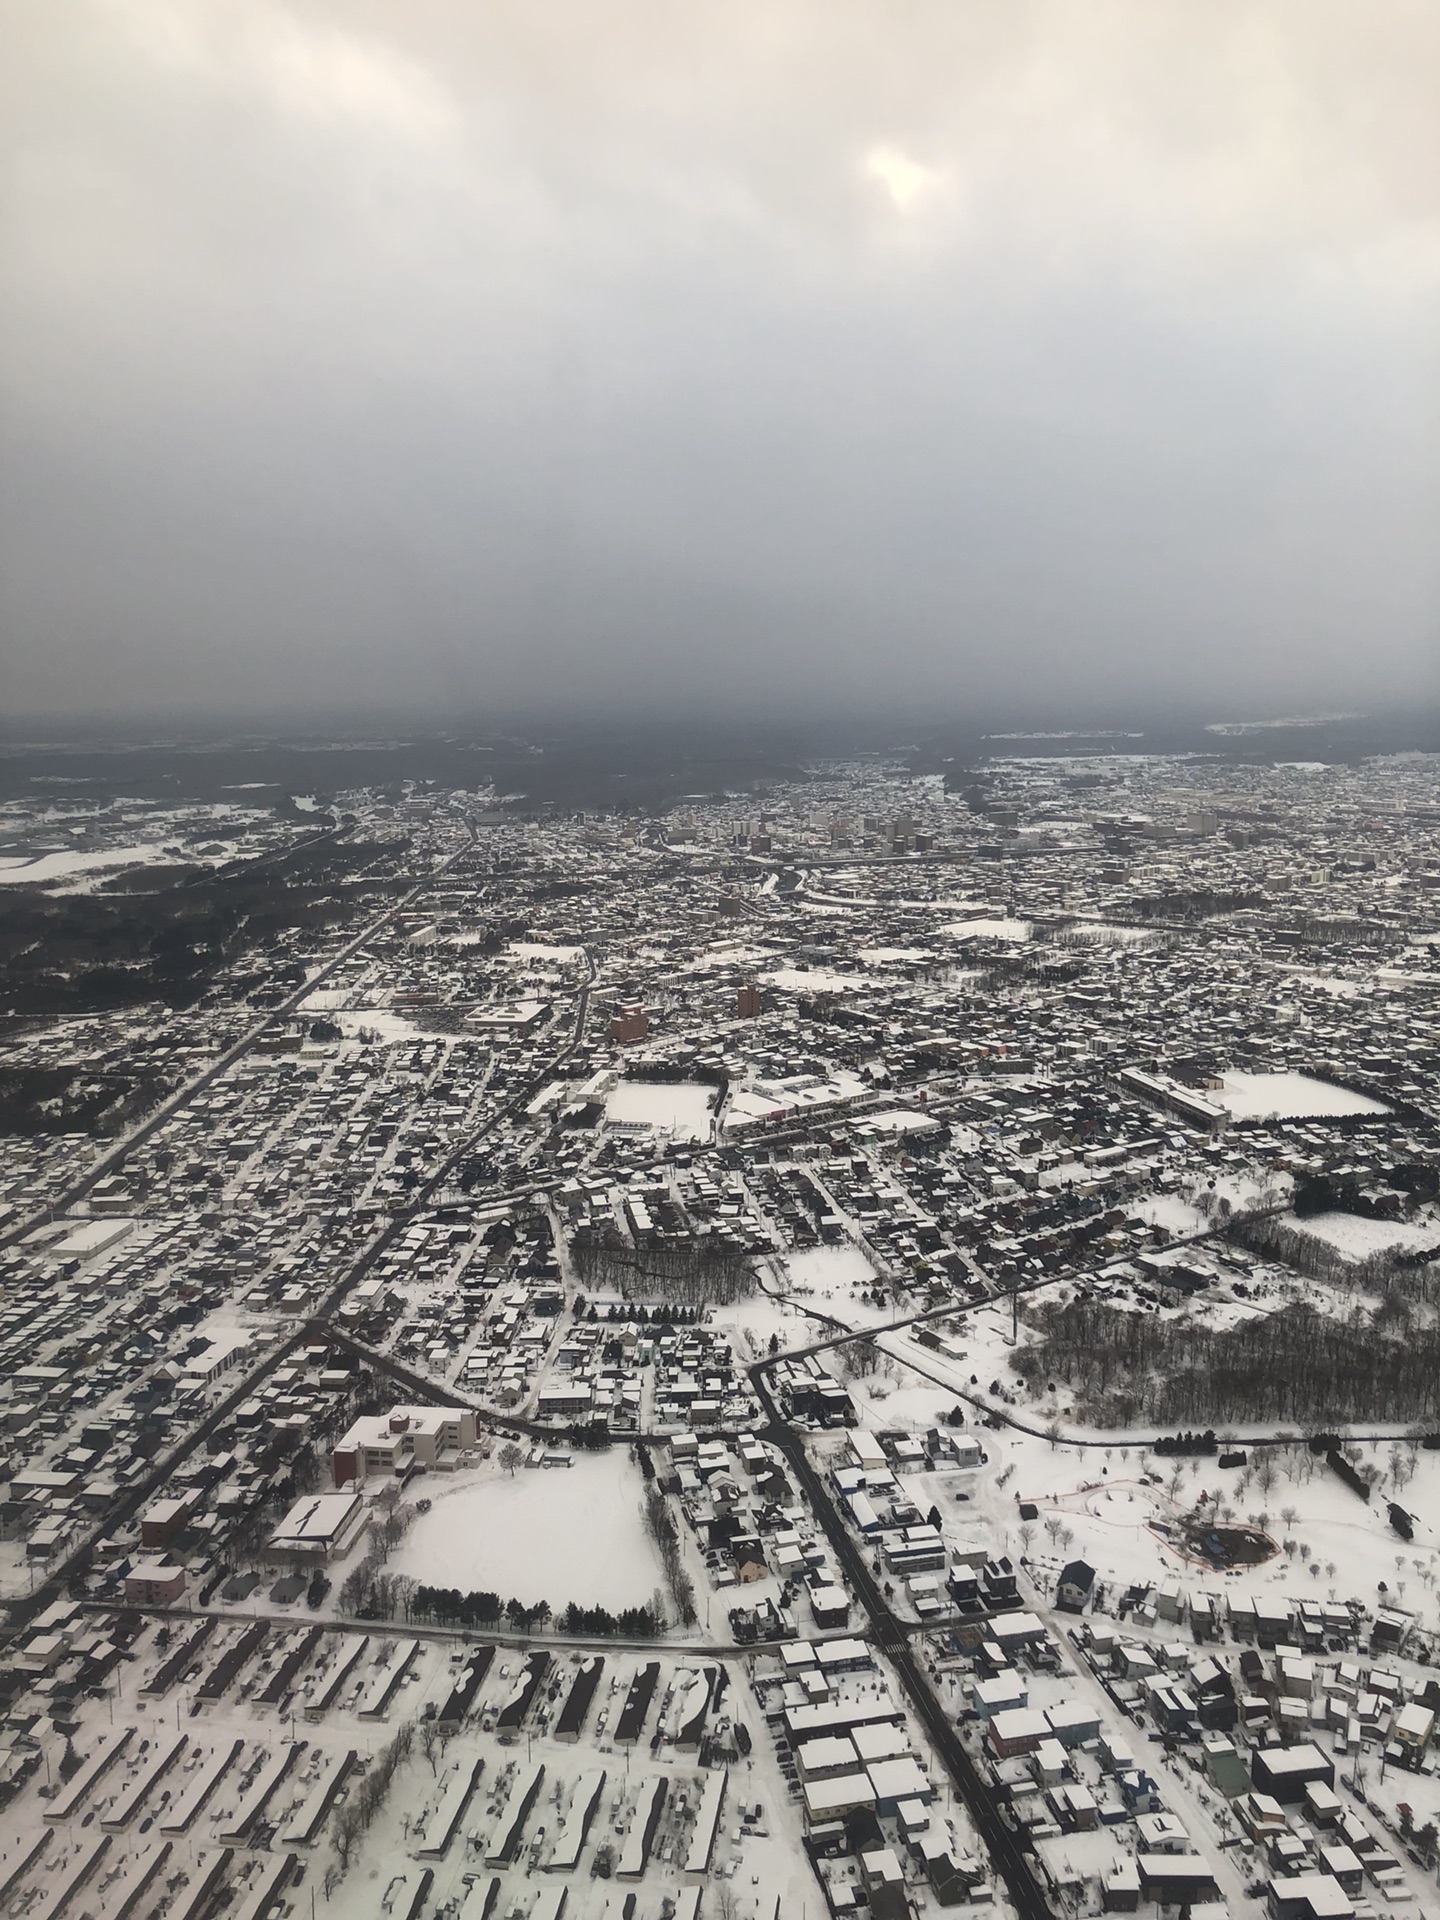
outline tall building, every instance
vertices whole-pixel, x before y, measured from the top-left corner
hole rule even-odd
[[[634,1003],[621,1006],[612,1017],[609,1026],[609,1039],[622,1044],[630,1044],[644,1039],[649,1033],[648,1017],[642,1005]]]

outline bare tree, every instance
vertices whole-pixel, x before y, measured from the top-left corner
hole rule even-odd
[[[400,1544],[417,1517],[417,1510],[411,1503],[400,1504],[394,1503],[380,1518],[376,1532],[382,1555],[386,1558]]]
[[[438,1765],[447,1743],[447,1734],[438,1720],[428,1720],[420,1722],[420,1743],[422,1755],[430,1766],[433,1777],[438,1777]]]

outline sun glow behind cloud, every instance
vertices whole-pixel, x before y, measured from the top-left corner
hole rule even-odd
[[[1292,685],[1299,663],[1328,703],[1354,704],[1371,672],[1434,682],[1440,491],[1434,340],[1440,336],[1440,11],[1323,0],[912,0],[737,1],[724,11],[627,0],[602,11],[564,0],[13,0],[0,11],[0,273],[11,468],[27,475],[0,519],[0,619],[12,651],[4,691],[11,706],[229,701],[355,681],[377,702],[442,685],[447,698],[697,699],[751,684],[769,699],[963,698],[975,684],[1092,688]]]
[[[894,146],[882,145],[871,150],[865,161],[865,174],[881,186],[900,213],[906,213],[932,194],[943,181],[943,175],[915,161]]]

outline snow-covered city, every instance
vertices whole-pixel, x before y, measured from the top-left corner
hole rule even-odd
[[[417,777],[292,792],[256,779],[196,798],[11,780],[0,814],[4,906],[0,1596],[4,1611],[0,1913],[15,1920],[393,1915],[394,1920],[919,1920],[959,1906],[1010,1914],[1347,1920],[1439,1911],[1440,1512],[1440,777],[1433,755],[1379,754],[1345,763],[1158,751],[1122,739],[991,741],[966,766],[871,754],[645,808],[554,804],[489,782]]]

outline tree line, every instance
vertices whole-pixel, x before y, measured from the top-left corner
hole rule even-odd
[[[557,1614],[546,1601],[527,1605],[513,1598],[503,1603],[496,1592],[463,1592],[454,1588],[440,1588],[421,1584],[408,1597],[407,1618],[444,1626],[466,1628],[494,1628],[505,1622],[517,1631],[529,1632],[550,1622],[559,1633],[577,1637],[653,1638],[664,1628],[655,1608],[649,1605],[623,1608],[616,1614],[601,1606],[583,1606],[573,1601]]]
[[[414,1734],[413,1723],[406,1723],[377,1755],[355,1789],[340,1807],[332,1824],[331,1835],[337,1856],[335,1864],[326,1872],[324,1889],[327,1901],[350,1865],[356,1847],[373,1824],[387,1796],[395,1774],[411,1752]]]

